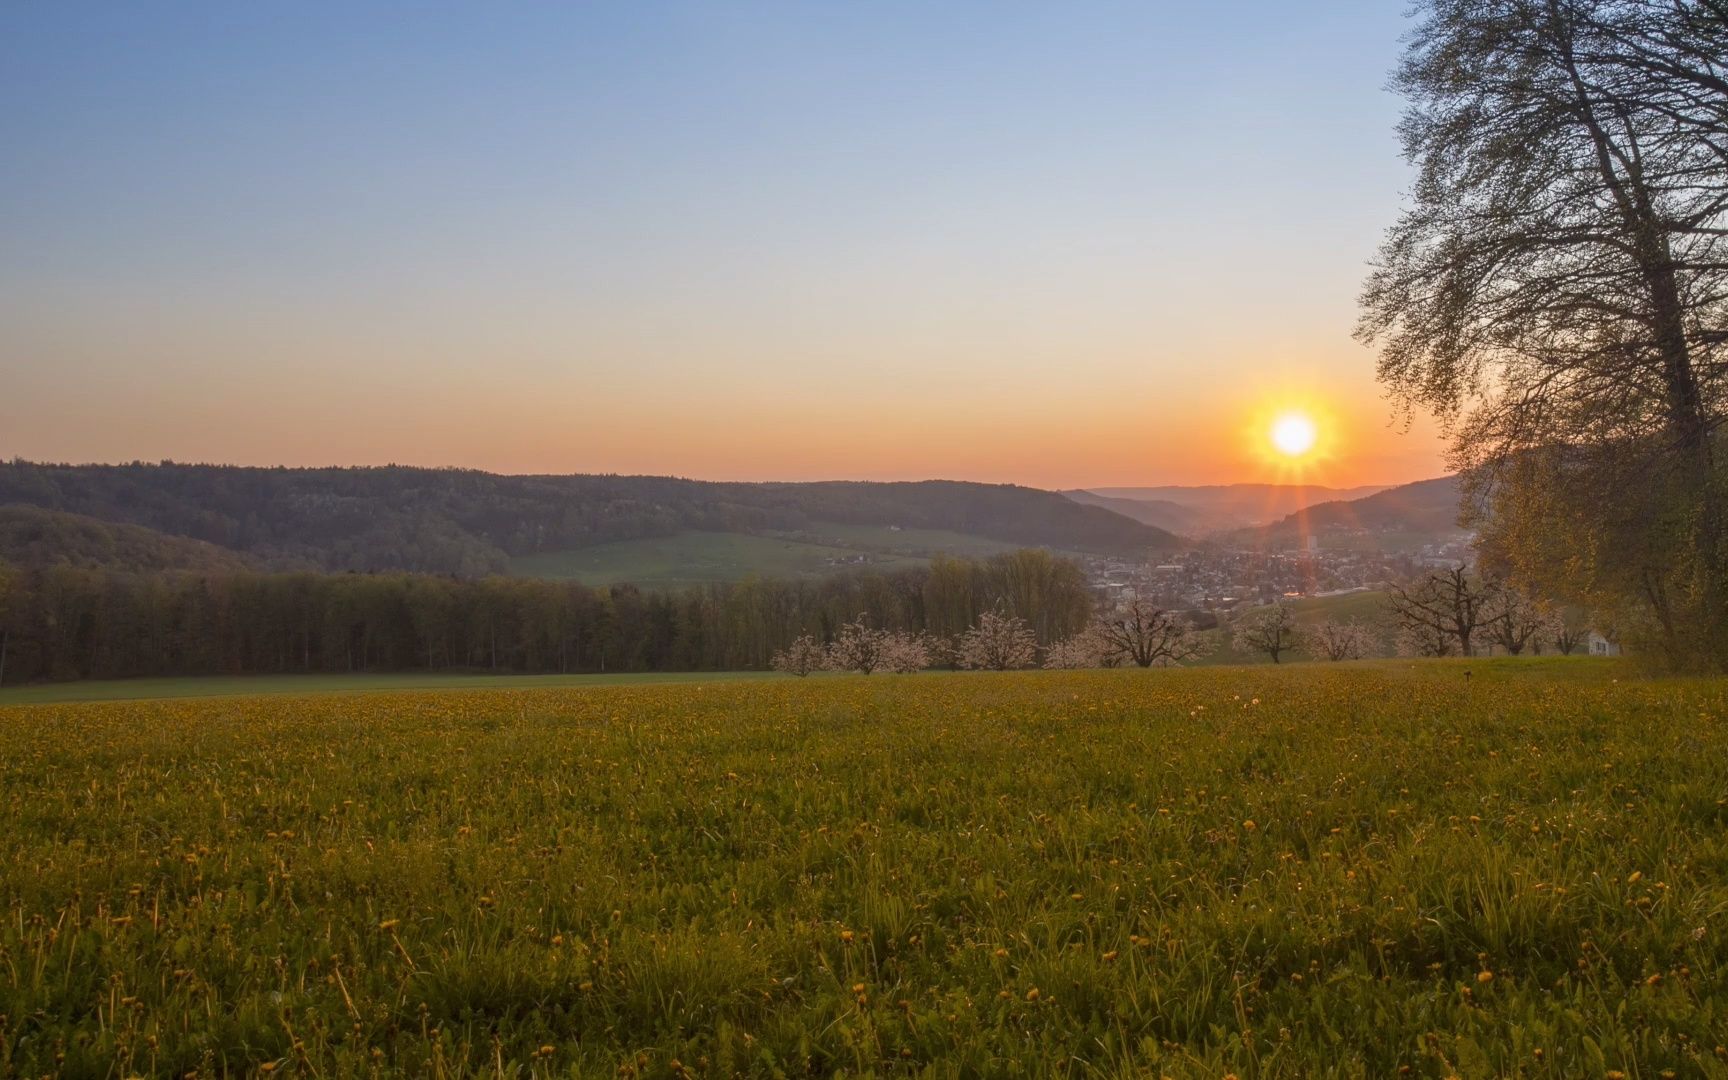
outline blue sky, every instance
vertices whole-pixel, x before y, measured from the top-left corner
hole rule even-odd
[[[1357,283],[1408,182],[1392,130],[1400,105],[1383,89],[1406,25],[1396,5],[943,4],[103,5],[13,4],[0,14],[0,363],[13,390],[0,398],[0,454],[80,460],[169,457],[264,463],[409,461],[529,471],[640,471],[751,478],[951,476],[1057,485],[1260,478],[1236,427],[1271,394],[1321,398],[1343,438],[1332,469],[1348,482],[1413,478],[1436,471],[1432,431],[1389,429],[1367,351],[1349,340]]]

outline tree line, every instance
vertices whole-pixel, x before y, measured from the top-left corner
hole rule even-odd
[[[810,580],[753,579],[660,593],[625,585],[595,588],[569,582],[497,577],[474,579],[407,573],[139,572],[57,566],[25,569],[0,566],[0,683],[28,681],[187,675],[420,671],[555,673],[765,669],[773,656],[804,636],[831,643],[849,622],[956,641],[987,612],[1021,619],[1040,646],[1068,639],[1088,626],[1095,604],[1078,565],[1040,549],[1026,549],[980,560],[939,557],[926,567],[887,572],[863,572]]]

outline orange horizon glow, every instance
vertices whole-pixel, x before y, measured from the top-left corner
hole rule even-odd
[[[185,399],[178,422],[164,426],[162,412],[136,410],[110,415],[102,425],[0,440],[0,454],[44,461],[175,461],[263,466],[405,465],[472,468],[508,474],[609,473],[677,476],[716,481],[902,480],[951,479],[1055,489],[1246,483],[1308,484],[1331,487],[1399,484],[1444,474],[1441,444],[1431,423],[1419,422],[1407,430],[1393,421],[1383,402],[1339,394],[1331,404],[1312,393],[1276,390],[1249,407],[1211,398],[1165,403],[1135,395],[1111,403],[1074,401],[1054,390],[1040,398],[986,400],[965,411],[931,398],[893,404],[862,393],[847,401],[737,399],[701,408],[672,400],[646,408],[629,403],[567,411],[559,394],[526,395],[510,401],[479,393],[449,397],[402,395],[393,414],[379,415],[370,395],[300,402],[287,394],[271,416]],[[1299,456],[1280,452],[1269,437],[1278,417],[1299,412],[1314,424],[1314,444]]]

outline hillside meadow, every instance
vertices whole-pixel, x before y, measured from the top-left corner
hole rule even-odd
[[[0,706],[0,1075],[888,1076],[1479,1077],[1728,1077],[1728,681],[1639,680],[1614,662],[1542,660],[858,677],[43,704]]]
[[[934,555],[981,559],[1017,551],[1016,544],[952,531],[819,522],[801,530],[766,534],[695,531],[599,544],[571,550],[538,553],[511,558],[508,571],[514,576],[577,581],[593,586],[624,584],[661,588],[681,588],[760,577],[807,580],[866,567],[876,571],[893,571],[926,566]]]

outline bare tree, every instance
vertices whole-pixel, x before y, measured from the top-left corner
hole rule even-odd
[[[777,671],[803,677],[826,666],[827,655],[823,647],[807,634],[799,637],[784,650],[774,654],[770,662],[772,668]]]
[[[1394,643],[1396,651],[1400,656],[1436,658],[1455,655],[1455,637],[1450,632],[1429,624],[1408,622],[1400,625],[1395,635]]]
[[[1552,612],[1546,605],[1539,604],[1517,589],[1502,584],[1491,586],[1486,610],[1487,628],[1493,642],[1510,655],[1520,655],[1527,646],[1538,653],[1543,635],[1549,631]]]
[[[1327,620],[1312,625],[1302,630],[1301,639],[1309,654],[1331,661],[1340,661],[1361,659],[1371,654],[1376,648],[1375,638],[1370,630],[1356,622],[1339,622]]]
[[[1669,648],[1728,661],[1728,491],[1718,458],[1728,405],[1728,7],[1721,0],[1418,0],[1419,23],[1395,82],[1411,103],[1400,129],[1406,152],[1419,169],[1412,205],[1389,232],[1363,294],[1362,338],[1380,345],[1379,377],[1407,407],[1426,407],[1450,423],[1456,463],[1468,476],[1483,544],[1548,593],[1633,607],[1655,623]]]
[[[994,612],[984,612],[976,624],[960,637],[958,655],[961,666],[971,669],[1006,670],[1030,667],[1037,661],[1037,641],[1031,629],[1025,621],[1015,616]]]
[[[1235,647],[1239,650],[1266,653],[1275,664],[1281,662],[1281,655],[1297,648],[1299,633],[1291,610],[1281,602],[1246,612],[1237,619],[1234,640]]]
[[[1493,602],[1492,592],[1483,586],[1463,565],[1434,572],[1409,585],[1389,585],[1388,590],[1389,602],[1393,613],[1403,627],[1421,627],[1451,638],[1462,656],[1472,656],[1475,636],[1489,625]]]
[[[1099,643],[1099,656],[1121,663],[1131,662],[1139,667],[1168,666],[1199,658],[1210,648],[1207,639],[1193,631],[1179,615],[1136,597],[1117,612],[1102,615],[1090,630]]]

